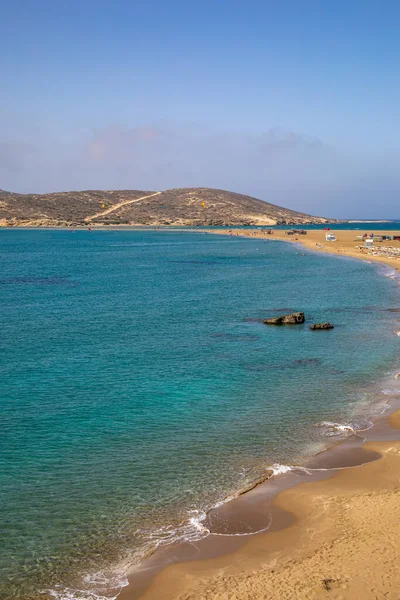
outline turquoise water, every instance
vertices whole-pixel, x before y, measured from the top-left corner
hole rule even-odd
[[[379,380],[398,366],[398,314],[387,309],[398,307],[397,280],[380,275],[376,266],[354,260],[309,253],[283,242],[240,239],[199,233],[136,231],[0,231],[0,292],[1,302],[0,371],[1,383],[0,470],[0,597],[21,599],[56,596],[60,598],[95,598],[116,596],[126,565],[136,561],[156,544],[183,537],[199,536],[197,523],[203,512],[274,464],[297,464],[327,445],[336,429],[320,424],[327,421],[364,427],[369,414],[382,409],[385,396],[380,393]],[[281,312],[303,309],[310,321],[331,320],[336,326],[332,332],[311,332],[307,326],[277,328],[264,326],[259,319]]]

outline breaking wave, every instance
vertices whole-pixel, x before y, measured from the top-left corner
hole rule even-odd
[[[329,437],[339,436],[349,434],[354,434],[356,435],[360,432],[370,429],[373,425],[371,421],[366,421],[363,423],[358,424],[346,423],[341,423],[326,421],[322,421],[319,425],[322,429],[322,435]]]
[[[41,593],[57,600],[115,600],[118,596],[123,588],[128,585],[128,580],[126,576],[124,567],[121,573],[116,570],[113,574],[106,574],[100,571],[83,577],[83,584],[86,589],[81,589],[69,587],[55,586],[53,588],[41,591]]]

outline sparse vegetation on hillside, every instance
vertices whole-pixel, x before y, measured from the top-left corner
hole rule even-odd
[[[45,194],[18,194],[0,191],[0,224],[4,226],[46,226],[111,225],[186,225],[190,226],[235,225],[264,225],[287,224],[325,223],[328,219],[312,216],[285,208],[248,196],[227,191],[207,188],[179,188],[160,192],[132,190],[113,190],[105,191],[95,190],[64,192]]]

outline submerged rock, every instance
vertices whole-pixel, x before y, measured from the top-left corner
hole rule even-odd
[[[299,359],[294,361],[294,364],[299,366],[304,365],[316,365],[321,363],[319,362],[321,362],[319,358],[306,358],[304,359]]]
[[[287,324],[301,324],[305,322],[305,317],[303,312],[296,312],[294,313],[264,320],[264,324],[278,325]]]
[[[309,328],[312,330],[322,330],[333,329],[334,327],[334,325],[328,322],[323,322],[325,323],[320,323],[314,324]]]

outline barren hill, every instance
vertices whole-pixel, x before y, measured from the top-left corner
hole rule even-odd
[[[309,215],[288,209],[248,196],[227,191],[207,188],[180,188],[159,192],[132,190],[117,190],[105,191],[93,190],[44,194],[16,194],[0,190],[0,226],[63,226],[94,225],[186,225],[190,226],[203,225],[259,225],[325,223],[328,219]]]
[[[88,215],[107,209],[122,201],[134,199],[152,193],[143,191],[131,190],[105,191],[92,190],[72,192],[61,192],[45,194],[18,194],[0,190],[0,225],[37,226],[59,226],[82,223]]]

